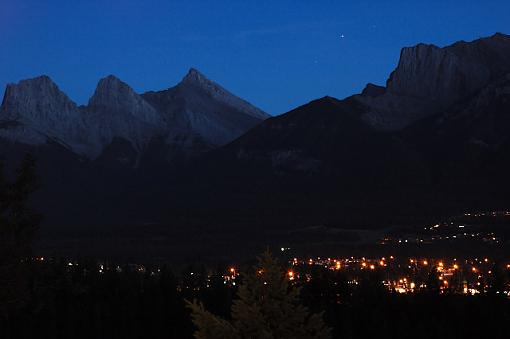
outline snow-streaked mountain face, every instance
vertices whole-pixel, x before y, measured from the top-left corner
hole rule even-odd
[[[472,42],[461,42],[442,48],[433,45],[419,44],[413,47],[403,48],[397,68],[392,72],[387,82],[384,93],[376,96],[368,95],[366,91],[356,98],[371,108],[364,117],[367,122],[381,129],[398,130],[424,117],[446,111],[453,105],[470,97],[505,73],[510,71],[510,36],[499,34],[490,37],[476,40]]]
[[[17,84],[9,84],[6,89],[0,112],[0,121],[4,123],[4,128],[0,130],[0,136],[13,141],[34,145],[43,144],[50,140],[60,143],[66,147],[76,150],[78,154],[86,151],[88,140],[86,127],[79,108],[53,83],[49,77],[45,76],[21,81]]]
[[[184,131],[189,134],[199,135],[205,142],[215,146],[226,144],[239,136],[263,120],[269,117],[269,115],[227,91],[219,85],[211,81],[195,69],[191,69],[178,85],[167,90],[158,92],[150,92],[143,94],[144,98],[160,111],[169,125],[168,129]]]
[[[267,119],[269,115],[246,101],[234,95],[216,83],[208,79],[197,70],[192,68],[184,78],[181,84],[183,86],[195,86],[200,88],[218,102],[220,102],[237,109],[250,116],[261,119]]]
[[[141,153],[153,138],[166,134],[165,125],[160,113],[153,107],[149,104],[129,86],[114,76],[111,75],[100,80],[94,94],[89,101],[89,104],[83,113],[90,135],[90,141],[95,144],[95,149],[100,151],[110,144],[116,138],[123,139],[129,141],[136,152]]]
[[[63,93],[49,77],[43,76],[8,85],[0,111],[0,138],[29,145],[43,145],[50,141],[58,143],[75,153],[90,159],[95,159],[115,140],[125,140],[137,154],[141,154],[153,139],[164,139],[171,148],[193,149],[195,152],[197,145],[219,145],[229,142],[268,116],[268,115],[243,100],[233,95],[192,68],[180,84],[167,91],[140,96],[128,85],[112,75],[100,80],[94,93],[87,106],[79,107]]]
[[[134,118],[142,122],[154,125],[161,125],[163,121],[160,114],[128,85],[112,75],[100,80],[94,94],[89,101],[88,108],[93,111],[121,112]]]

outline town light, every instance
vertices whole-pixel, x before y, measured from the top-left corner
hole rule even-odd
[[[291,270],[290,269],[287,273],[289,280],[294,280],[294,272]]]

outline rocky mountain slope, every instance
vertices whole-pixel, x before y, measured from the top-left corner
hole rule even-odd
[[[29,149],[36,144],[41,159],[52,159],[41,164],[43,176],[49,184],[40,194],[45,214],[64,223],[77,220],[91,224],[157,223],[184,230],[196,226],[202,233],[229,227],[259,229],[293,228],[312,225],[376,227],[398,223],[407,224],[465,210],[508,208],[510,159],[510,37],[502,34],[469,42],[460,42],[443,48],[423,44],[403,49],[398,64],[384,87],[370,84],[361,93],[342,100],[329,97],[318,99],[279,116],[268,118],[264,113],[207,79],[196,70],[191,70],[178,85],[163,91],[138,94],[114,77],[103,78],[87,107],[77,107],[46,77],[8,86],[1,110],[0,152],[7,158],[13,157],[13,141]],[[172,168],[161,165],[161,158],[182,165]],[[179,160],[191,153],[200,155],[186,162]]]
[[[6,166],[8,171],[13,171],[25,153],[30,152],[36,156],[42,185],[35,198],[36,204],[46,217],[47,225],[74,225],[121,224],[125,222],[138,222],[158,213],[154,209],[161,194],[152,193],[159,190],[166,192],[165,183],[174,178],[175,171],[191,159],[232,140],[265,119],[268,115],[224,89],[193,69],[178,85],[160,93],[138,95],[129,85],[112,75],[100,80],[94,93],[86,106],[77,106],[47,75],[8,85],[0,109],[0,159]],[[155,100],[161,94],[162,101]]]
[[[450,46],[440,48],[433,45],[419,44],[413,47],[403,48],[397,68],[391,74],[384,88],[380,88],[377,95],[363,93],[356,98],[371,108],[364,116],[364,119],[372,125],[380,129],[395,130],[401,129],[421,119],[447,110],[454,104],[464,101],[494,81],[496,81],[510,71],[510,37],[499,33],[487,38],[483,38],[470,42],[458,42]]]
[[[0,129],[0,138],[18,143],[32,145],[43,145],[51,141],[59,144],[76,154],[90,160],[96,159],[113,144],[123,144],[139,157],[154,140],[162,140],[170,148],[179,148],[184,151],[191,150],[190,144],[202,144],[204,150],[225,144],[265,119],[268,115],[209,80],[193,68],[181,83],[167,91],[142,95],[137,94],[131,87],[112,75],[100,80],[94,93],[87,106],[79,107],[66,96],[49,77],[43,76],[8,85],[0,109],[0,120],[4,128]]]
[[[191,69],[178,85],[167,90],[158,92],[150,92],[143,94],[143,98],[163,113],[163,117],[168,123],[168,127],[176,131],[180,130],[195,133],[208,143],[216,146],[225,144],[238,137],[259,122],[270,116],[243,100],[233,95],[219,85],[211,81],[195,69]]]
[[[196,203],[197,197],[211,197],[207,192],[215,192],[214,203],[216,209],[226,206],[236,206],[224,211],[222,215],[229,215],[245,206],[244,215],[260,220],[264,213],[269,214],[263,221],[273,227],[318,224],[342,225],[357,224],[374,226],[397,222],[404,222],[473,209],[494,209],[508,207],[507,193],[510,188],[506,177],[510,170],[510,86],[510,36],[497,34],[491,37],[468,42],[460,42],[444,48],[423,44],[403,49],[398,66],[389,78],[386,87],[369,84],[361,94],[342,100],[327,97],[312,102],[282,115],[268,119],[235,141],[211,154],[197,166],[208,173],[207,180],[195,182],[193,198]]]
[[[47,76],[41,76],[33,79],[21,81],[17,84],[9,84],[6,89],[2,104],[0,108],[0,121],[2,121],[3,127],[0,132],[2,137],[13,141],[31,145],[43,144],[50,139],[81,151],[85,146],[86,130],[80,110]]]

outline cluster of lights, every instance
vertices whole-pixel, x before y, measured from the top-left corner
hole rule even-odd
[[[311,258],[302,261],[295,257],[291,262],[293,266],[304,265],[317,265],[332,270],[344,270],[354,275],[359,270],[384,270],[389,269],[388,274],[394,274],[400,270],[409,276],[393,280],[389,279],[382,282],[388,289],[402,293],[411,293],[428,287],[423,283],[417,283],[410,278],[424,281],[432,269],[437,271],[440,284],[439,288],[441,292],[450,291],[473,295],[474,294],[480,293],[480,287],[485,292],[489,286],[485,283],[482,285],[483,273],[491,275],[492,271],[486,266],[494,263],[488,258],[459,260],[455,258],[451,260],[440,259],[408,258],[404,260],[398,260],[393,256],[376,259],[369,259],[364,257],[358,258],[351,257],[343,259],[319,258],[315,259]],[[462,285],[458,277],[463,277],[458,275],[459,272],[469,273],[473,273],[477,275],[469,279],[475,279],[471,288],[465,280]],[[292,270],[292,274],[288,273],[289,280],[294,280],[298,278],[296,271]],[[510,270],[510,263],[503,266]],[[478,265],[484,266],[479,268]],[[309,277],[305,280],[309,281]]]
[[[446,221],[423,227],[426,233],[410,233],[394,238],[387,235],[380,240],[380,244],[398,244],[417,243],[415,244],[431,243],[444,240],[470,239],[483,241],[484,243],[498,244],[502,243],[502,239],[493,232],[488,232],[484,231],[476,232],[476,230],[479,226],[478,220],[472,224],[466,222],[465,218],[481,217],[485,216],[494,217],[510,217],[510,211],[491,211],[489,212],[466,213],[462,215],[454,217]],[[467,231],[468,229],[472,232]]]
[[[321,258],[314,259],[310,258],[303,261],[294,257],[290,262],[292,266],[286,272],[286,280],[311,282],[312,275],[301,271],[297,266],[317,265],[329,270],[344,270],[353,274],[348,284],[357,284],[356,272],[360,270],[388,270],[388,279],[382,282],[388,289],[402,293],[411,293],[427,287],[422,283],[415,283],[416,279],[424,282],[424,275],[432,269],[437,269],[441,292],[448,290],[469,295],[485,292],[490,288],[486,275],[494,274],[491,268],[494,262],[487,257],[464,260],[453,260],[413,258],[404,258],[398,260],[393,256],[375,259],[350,257],[345,259]],[[240,274],[234,266],[228,268],[223,276],[224,283],[232,286],[236,286],[236,279]],[[119,266],[110,267],[100,262],[96,268],[101,274],[113,268],[118,272],[123,272]],[[146,273],[145,266],[131,264],[130,266],[140,273]],[[68,261],[64,264],[74,271],[78,267],[78,263],[74,261]],[[31,259],[37,262],[52,261],[51,258],[35,257]],[[468,283],[465,279],[462,283],[458,280],[458,272],[464,272],[459,275],[472,280]],[[404,276],[389,279],[389,275],[399,274],[399,269]],[[510,291],[504,290],[500,292],[510,298]],[[510,271],[510,263],[505,263],[504,268]],[[153,276],[161,271],[150,272]],[[263,270],[258,270],[258,274],[262,274]],[[189,275],[195,275],[192,271]]]
[[[239,274],[235,267],[231,267],[227,270],[227,274],[223,275],[224,283],[225,284],[230,284],[233,286],[237,285],[236,284],[236,278]],[[262,273],[260,269],[258,272],[260,274]]]

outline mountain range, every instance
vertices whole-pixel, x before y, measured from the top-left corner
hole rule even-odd
[[[375,227],[396,223],[412,223],[463,210],[508,207],[510,159],[510,36],[499,33],[489,37],[444,47],[422,44],[402,49],[399,62],[384,86],[368,84],[362,92],[342,100],[329,97],[320,98],[281,115],[272,117],[232,94],[193,68],[178,85],[163,91],[139,94],[112,75],[101,80],[87,106],[77,106],[46,76],[8,85],[0,110],[0,150],[6,163],[15,165],[23,151],[36,153],[44,185],[35,200],[51,225],[95,224],[156,223],[175,228],[197,227],[211,231],[231,227],[255,229],[294,228],[319,224],[341,227],[352,225]]]
[[[201,199],[205,215],[215,212],[220,215],[239,214],[266,227],[296,227],[319,224],[337,226],[353,225],[374,227],[398,223],[409,224],[470,210],[507,208],[510,139],[510,37],[502,33],[470,42],[459,42],[442,48],[422,44],[402,50],[400,60],[384,87],[370,84],[359,94],[340,100],[329,97],[320,98],[284,114],[270,118],[229,144],[202,157],[195,167],[208,173],[207,180],[195,180],[193,189],[184,188],[179,195],[194,192],[189,201]],[[215,208],[209,210],[212,201]]]
[[[29,145],[39,146],[51,143],[56,143],[73,153],[86,159],[95,160],[116,143],[124,142],[129,151],[139,157],[146,151],[154,140],[158,139],[170,147],[177,147],[190,151],[206,150],[228,143],[268,117],[268,115],[245,101],[233,95],[219,85],[209,80],[195,69],[191,69],[178,85],[163,91],[138,94],[128,85],[113,75],[108,76],[100,80],[94,93],[86,106],[79,106],[69,99],[47,75],[7,85],[0,112],[1,121],[6,128],[2,129],[1,136],[4,140]]]

